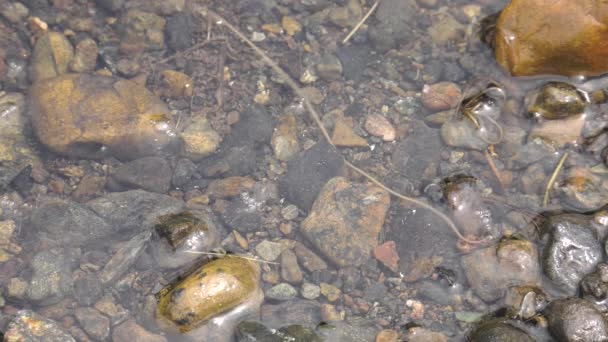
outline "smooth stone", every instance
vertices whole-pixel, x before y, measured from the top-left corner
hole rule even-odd
[[[182,141],[182,145],[181,156],[189,159],[193,161],[198,161],[210,155],[216,151],[222,140],[221,136],[213,129],[208,121],[205,117],[195,117],[179,135]]]
[[[98,47],[96,43],[93,39],[89,38],[85,38],[76,45],[74,57],[70,62],[69,67],[72,72],[80,73],[93,72],[97,64],[98,52]]]
[[[25,97],[20,93],[10,92],[6,93],[0,92],[0,115],[1,119],[0,124],[0,188],[4,188],[17,174],[5,168],[12,168],[8,165],[14,166],[17,170],[22,165],[27,165],[32,161],[38,159],[24,133],[25,126],[28,119],[25,115],[26,108]]]
[[[328,181],[319,194],[308,216],[301,224],[301,233],[320,251],[330,260],[341,267],[350,266],[358,267],[371,257],[373,249],[378,245],[378,237],[384,221],[390,202],[390,197],[387,191],[372,185],[353,183],[342,177],[337,177]]]
[[[355,133],[354,130],[345,123],[344,120],[337,120],[335,123],[334,128],[331,139],[334,145],[344,147],[364,147],[368,146],[367,140],[366,140]]]
[[[258,201],[250,196],[246,192],[240,196],[232,200],[221,216],[222,220],[227,227],[242,233],[253,232],[259,230],[262,225],[263,212],[261,208],[264,202]]]
[[[236,146],[223,150],[219,154],[203,159],[199,165],[199,169],[204,176],[214,178],[221,176],[246,176],[252,174],[256,168],[256,152],[253,145],[246,145],[244,146]]]
[[[44,341],[53,342],[75,342],[77,341],[56,322],[37,314],[30,310],[20,310],[16,315],[9,323],[4,333],[4,341],[42,341],[41,336],[44,336]]]
[[[297,291],[292,285],[285,283],[281,283],[272,287],[265,292],[265,297],[272,300],[283,301],[287,301],[293,299],[297,295]]]
[[[29,90],[29,109],[33,128],[39,140],[52,151],[69,157],[90,158],[95,159],[112,156],[122,159],[133,159],[160,152],[175,140],[170,121],[171,115],[165,103],[141,85],[130,80],[98,75],[78,74],[67,74],[37,82]]]
[[[91,306],[98,300],[103,296],[104,285],[101,281],[101,277],[96,274],[92,273],[88,273],[80,276],[74,280],[74,297],[80,306]]]
[[[105,340],[109,337],[110,333],[110,320],[94,308],[78,308],[74,311],[74,315],[79,324],[88,335],[97,340]]]
[[[598,308],[604,312],[608,311],[608,289],[608,264],[604,263],[600,263],[594,272],[586,275],[581,281],[580,284],[581,294],[583,298],[594,303]]]
[[[471,121],[463,117],[455,117],[445,122],[441,127],[440,133],[444,143],[450,146],[471,149],[481,151],[485,150],[490,145],[488,141],[484,141],[480,136],[480,132]]]
[[[293,114],[288,114],[281,117],[279,124],[271,139],[271,145],[276,158],[282,161],[287,161],[293,158],[300,150],[300,146],[297,137],[297,125],[296,116]]]
[[[507,288],[512,286],[529,285],[539,285],[541,277],[541,272],[538,260],[538,253],[534,244],[523,240],[506,240],[495,246],[477,250],[462,257],[461,262],[466,276],[471,287],[479,297],[485,301],[490,302],[503,297]]]
[[[377,20],[370,25],[368,35],[371,42],[376,49],[383,53],[393,48],[396,48],[407,42],[414,37],[413,28],[416,21],[417,6],[414,0],[387,0],[380,3],[374,15]]]
[[[591,303],[583,299],[575,298],[566,298],[553,301],[547,309],[548,328],[552,335],[560,341],[604,341],[608,340],[608,323],[601,312]]]
[[[112,341],[117,342],[167,342],[167,340],[164,336],[152,333],[148,331],[144,328],[138,324],[132,319],[130,319],[113,328],[112,337]]]
[[[275,261],[281,254],[285,250],[284,246],[280,243],[267,240],[264,240],[255,247],[256,254],[260,256],[263,259],[267,261]]]
[[[136,56],[147,50],[159,50],[163,49],[165,44],[164,39],[164,33],[166,21],[165,19],[153,13],[136,9],[132,9],[123,14],[120,20],[120,51],[128,55]]]
[[[297,261],[297,257],[295,253],[291,250],[287,249],[282,252],[280,257],[281,271],[281,276],[283,280],[289,283],[293,284],[297,284],[301,283],[303,279],[303,275]]]
[[[202,266],[196,271],[173,286],[167,287],[161,291],[157,312],[157,318],[184,333],[192,330],[200,326],[205,322],[229,311],[252,299],[260,291],[259,286],[260,269],[256,263],[239,257],[229,256],[214,260]]]
[[[74,55],[74,49],[70,42],[62,33],[54,32],[48,32],[37,40],[32,55],[31,72],[31,77],[33,81],[39,81],[55,77],[64,74],[68,71],[68,66]]]
[[[321,294],[321,290],[319,286],[315,284],[309,283],[303,283],[301,289],[301,294],[303,298],[311,300],[317,299],[320,295]]]
[[[490,320],[492,321],[484,322],[481,324],[468,336],[467,341],[474,342],[499,341],[504,341],[533,342],[537,340],[531,336],[524,330],[508,322],[504,322],[500,320]]]
[[[186,12],[180,12],[173,15],[167,19],[165,30],[166,43],[169,48],[176,52],[179,51],[184,50],[192,45],[193,37],[193,29],[195,25],[192,15]]]
[[[153,192],[162,193],[167,193],[170,188],[172,174],[172,170],[166,159],[159,157],[151,156],[137,159],[121,165],[114,169],[111,176],[113,181],[117,183],[121,187],[128,189],[141,189]]]
[[[73,291],[73,282],[72,273],[80,256],[80,249],[67,249],[58,248],[38,252],[31,261],[30,266],[33,273],[28,287],[26,295],[29,300],[43,304],[50,304],[57,303],[66,296],[71,295]]]
[[[271,326],[283,326],[293,324],[301,324],[305,326],[316,326],[322,321],[320,313],[321,304],[316,301],[294,299],[290,301],[279,303],[281,304],[266,304],[262,306],[260,320]]]
[[[269,143],[272,137],[274,129],[274,120],[266,108],[258,105],[254,105],[247,108],[240,116],[240,120],[232,126],[230,134],[226,137],[225,145],[230,146],[254,146]]]

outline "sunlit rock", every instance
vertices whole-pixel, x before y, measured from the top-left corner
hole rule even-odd
[[[513,75],[518,76],[553,74],[571,76],[579,75],[590,76],[602,74],[608,71],[608,45],[604,42],[608,41],[608,2],[594,0],[513,0],[502,12],[497,22],[496,35],[496,60]]]

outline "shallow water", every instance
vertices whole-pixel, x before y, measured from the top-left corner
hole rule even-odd
[[[0,56],[0,90],[27,95],[30,87],[25,66],[34,54],[26,35],[34,41],[40,30],[29,15],[48,23],[48,29],[64,33],[72,44],[92,37],[100,50],[94,66],[124,78],[145,75],[143,83],[169,107],[154,110],[147,121],[171,134],[151,141],[132,139],[95,143],[95,151],[68,146],[50,148],[39,141],[41,128],[33,113],[36,106],[30,95],[26,122],[12,121],[0,128],[0,141],[11,147],[10,154],[0,148],[0,219],[14,222],[14,232],[0,239],[0,331],[5,330],[17,311],[29,308],[52,320],[77,340],[122,341],[135,338],[118,329],[131,319],[156,337],[137,331],[145,339],[231,341],[233,326],[246,318],[276,329],[296,324],[309,328],[326,341],[373,341],[382,329],[397,331],[399,341],[433,330],[436,340],[465,341],[485,314],[503,319],[541,341],[553,339],[546,330],[546,302],[580,294],[579,281],[605,259],[607,183],[607,149],[605,93],[607,78],[557,77],[513,78],[496,65],[491,48],[482,42],[482,19],[502,9],[506,1],[385,1],[346,45],[341,40],[374,2],[345,1],[247,0],[232,2],[217,1],[160,6],[161,2],[126,1],[121,7],[148,10],[166,21],[164,42],[157,48],[153,32],[138,41],[128,41],[123,10],[107,10],[110,2],[24,2],[30,13],[20,22],[11,22],[6,1],[0,28],[0,48],[21,40]],[[183,335],[157,322],[157,293],[207,260],[227,252],[249,258],[261,266],[260,288],[267,296],[259,311],[259,295]],[[294,92],[220,22],[211,26],[196,13],[205,4],[237,26],[305,88],[335,142],[340,123],[346,123],[347,141],[335,150],[317,143],[325,139]],[[569,96],[584,103],[557,120],[547,119],[542,90],[550,82],[570,83]],[[172,242],[158,231],[161,218],[179,212],[198,213],[203,229]],[[397,192],[411,196],[446,214],[452,225],[424,207],[401,200],[367,184],[364,178],[343,166],[341,156]],[[133,85],[119,87],[109,79],[93,82],[79,79],[86,99],[94,97],[104,81],[121,98],[140,104]],[[179,144],[188,131],[212,133],[209,150],[192,152]],[[328,179],[346,175],[345,186],[326,198],[328,203],[316,198]],[[20,101],[0,95],[0,119],[19,116]],[[167,85],[165,69],[180,71],[192,78],[185,90]],[[315,226],[333,225],[333,215],[343,215],[344,231],[314,233]],[[372,240],[400,256],[390,263],[367,247]],[[75,113],[86,113],[114,103],[83,105],[84,100],[69,105]],[[530,285],[542,289],[545,294],[518,296],[516,288]],[[293,294],[268,295],[278,283],[290,283]],[[457,94],[445,95],[431,86],[450,81]],[[84,319],[83,308],[96,308],[94,318]],[[152,144],[158,159],[142,159]],[[322,292],[306,299],[305,286]],[[409,11],[398,17],[391,13],[392,6]],[[208,37],[212,39],[195,49],[185,50]],[[95,160],[65,157],[85,153]],[[389,123],[371,123],[373,114]],[[559,213],[585,213],[572,219]],[[273,241],[267,251],[258,246]],[[124,195],[124,190],[146,189]],[[129,159],[145,160],[134,166]]]

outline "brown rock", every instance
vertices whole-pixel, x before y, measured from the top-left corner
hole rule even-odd
[[[97,60],[98,50],[97,45],[93,39],[87,38],[78,43],[76,46],[74,58],[72,60],[69,65],[71,71],[78,73],[91,72],[95,69]]]
[[[303,279],[303,275],[297,261],[297,257],[294,252],[288,249],[282,252],[280,259],[281,263],[281,277],[287,282],[293,284],[297,284],[301,283]]]
[[[176,98],[183,98],[181,97],[190,98],[193,94],[193,81],[191,77],[181,72],[176,71],[172,70],[165,70],[162,72],[163,80],[163,84],[162,95],[169,97]]]
[[[407,341],[414,342],[447,342],[448,340],[446,336],[441,333],[428,330],[421,327],[414,327],[409,329],[408,328],[407,337]]]
[[[399,342],[399,334],[397,331],[393,330],[386,329],[379,332],[376,336],[375,342]]]
[[[396,134],[396,130],[387,118],[379,114],[374,114],[367,117],[364,127],[366,131],[372,135],[377,137],[381,137],[385,141],[391,141],[395,140]]]
[[[277,130],[272,134],[271,144],[276,158],[282,161],[288,161],[299,152],[300,146],[297,137],[297,126],[295,114],[288,114],[290,115],[281,116]]]
[[[63,74],[67,72],[68,66],[74,54],[74,50],[70,42],[63,34],[56,32],[49,32],[38,39],[33,49],[31,68],[31,78],[35,81],[51,78]]]
[[[164,48],[164,31],[166,20],[156,14],[138,10],[129,10],[121,19],[121,37],[120,50],[126,54],[135,55],[139,54],[146,50],[158,50]]]
[[[515,76],[523,76],[549,74],[572,76],[580,75],[589,76],[599,75],[608,71],[608,45],[604,43],[608,40],[608,3],[595,0],[513,0],[502,12],[497,22],[495,51],[497,62]]]
[[[160,335],[154,334],[146,330],[135,322],[134,320],[130,319],[115,328],[112,334],[112,340],[115,342],[167,342],[166,338]]]
[[[337,120],[335,124],[334,129],[332,136],[332,141],[336,146],[351,147],[365,147],[369,145],[366,140],[355,133],[352,128],[347,125],[343,120]]]
[[[550,143],[554,144],[554,146],[560,148],[567,144],[576,144],[582,132],[585,121],[585,117],[584,113],[579,115],[570,117],[565,119],[557,120],[547,120],[533,127],[530,132],[528,137],[528,141],[532,141],[536,138],[541,138]]]
[[[249,177],[234,176],[218,180],[215,180],[210,183],[206,190],[206,195],[210,197],[224,199],[233,197],[252,189],[255,184],[255,180]]]
[[[378,246],[374,250],[374,257],[379,261],[383,263],[383,264],[394,272],[398,272],[398,263],[400,258],[396,250],[396,246],[394,241],[388,241]]]
[[[322,259],[311,250],[301,243],[296,241],[294,248],[294,252],[295,252],[299,262],[304,268],[310,272],[313,272],[327,269],[328,267],[324,260]]]
[[[426,85],[423,87],[421,100],[424,106],[432,110],[439,111],[455,108],[461,100],[462,96],[461,91],[457,84],[450,82],[440,82],[430,85]]]
[[[371,255],[373,249],[378,245],[378,238],[390,201],[389,193],[378,187],[368,184],[350,183],[346,178],[337,177],[328,181],[319,194],[307,218],[301,223],[301,231],[326,257],[339,266],[361,266]]]
[[[129,80],[96,75],[78,74],[66,74],[58,77],[37,82],[30,89],[29,100],[31,120],[36,134],[42,143],[55,152],[71,157],[91,158],[95,159],[111,155],[121,159],[132,159],[152,154],[168,145],[173,139],[170,129],[170,113],[166,105],[162,101],[143,86]]]

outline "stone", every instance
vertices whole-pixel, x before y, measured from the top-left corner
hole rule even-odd
[[[465,36],[466,27],[455,19],[451,14],[444,12],[437,12],[432,18],[433,24],[426,30],[434,43],[441,46],[450,43],[459,43],[463,41]]]
[[[328,181],[319,194],[308,216],[301,224],[301,232],[316,248],[335,264],[342,267],[351,266],[358,267],[371,257],[373,249],[378,245],[378,236],[382,227],[390,202],[390,196],[386,191],[373,185],[354,183],[350,183],[346,178],[337,177]]]
[[[276,158],[282,161],[287,161],[294,157],[300,151],[300,146],[297,137],[297,127],[296,116],[292,114],[281,116],[279,124],[276,131],[273,134],[271,140],[271,145]]]
[[[583,299],[575,298],[566,298],[553,301],[547,309],[548,328],[552,336],[561,341],[601,341],[608,340],[608,324],[600,311],[591,303]]]
[[[4,341],[37,341],[60,342],[76,342],[74,338],[67,332],[56,322],[39,315],[30,310],[20,310],[16,315],[9,323],[4,333]]]
[[[506,240],[501,242],[497,246],[480,249],[466,255],[461,259],[461,263],[470,286],[481,299],[490,302],[503,297],[506,290],[509,286],[530,285],[536,285],[540,283],[541,273],[536,247],[532,243],[522,240]]]
[[[30,73],[32,80],[39,81],[55,77],[67,73],[68,66],[74,55],[74,49],[69,41],[63,34],[56,32],[48,32],[37,40],[32,55],[32,60]]]
[[[374,248],[373,254],[375,258],[387,267],[394,272],[398,272],[399,255],[396,250],[396,245],[394,241],[388,241]]]
[[[340,297],[341,293],[340,289],[330,284],[321,282],[323,283],[320,283],[320,292],[329,302],[333,302],[337,301]]]
[[[33,150],[24,133],[25,126],[28,119],[25,115],[26,105],[24,96],[20,93],[8,92],[0,93],[0,112],[2,116],[2,120],[0,120],[0,189],[5,188],[15,177],[21,171],[23,167],[37,159],[36,154]]]
[[[296,242],[294,248],[294,252],[295,252],[299,262],[307,271],[312,272],[326,270],[328,267],[325,261],[312,251],[300,242]]]
[[[544,224],[544,230],[550,236],[543,250],[542,257],[543,270],[545,274],[553,283],[566,292],[572,295],[576,293],[580,282],[584,276],[592,272],[603,259],[602,245],[598,239],[588,217],[580,214],[563,214],[550,216]]]
[[[598,308],[604,312],[608,309],[605,300],[608,296],[608,264],[604,263],[600,263],[594,272],[586,275],[581,281],[580,284],[581,294],[583,298],[594,303]]]
[[[226,226],[234,230],[236,230],[242,233],[253,232],[259,230],[262,225],[263,214],[261,209],[263,202],[258,201],[250,196],[246,192],[239,197],[232,200],[226,209],[222,214],[221,217]]]
[[[86,38],[77,43],[73,59],[70,61],[69,66],[70,70],[77,73],[83,73],[90,72],[94,71],[97,64],[98,51],[98,47],[95,41],[90,38]]]
[[[315,326],[321,322],[320,309],[320,304],[316,301],[294,299],[294,300],[277,304],[266,304],[261,307],[261,320],[272,326],[282,326],[292,324],[301,324],[307,326]]]
[[[282,301],[287,301],[293,299],[297,295],[297,291],[292,285],[285,283],[279,283],[266,291],[265,294],[266,298],[273,300]]]
[[[548,303],[548,297],[540,288],[529,286],[520,286],[516,287],[510,287],[506,292],[504,300],[504,306],[507,308],[509,317],[514,317],[527,320],[530,319],[539,314],[543,311]]]
[[[3,2],[0,6],[0,14],[10,22],[14,24],[17,24],[21,22],[26,18],[29,13],[29,9],[20,2]]]
[[[347,0],[345,6],[337,6],[330,9],[328,15],[328,20],[334,24],[341,27],[351,27],[357,24],[360,19],[362,15],[362,11],[361,4],[356,0]]]
[[[11,278],[6,286],[6,294],[9,298],[13,299],[22,300],[24,299],[27,291],[28,283],[24,280],[20,278]]]
[[[297,257],[292,250],[287,249],[282,252],[280,257],[281,271],[281,276],[283,280],[291,284],[300,284],[303,280],[303,275],[297,261]]]
[[[608,48],[601,42],[608,40],[608,4],[593,0],[575,1],[562,0],[551,2],[544,0],[515,0],[505,7],[501,13],[496,24],[495,53],[498,63],[514,76],[527,76],[549,74],[569,76],[596,76],[608,72]]]
[[[259,279],[260,273],[259,266],[255,263],[246,259],[229,256],[209,262],[174,286],[162,290],[158,305],[157,314],[158,319],[175,327],[182,333],[187,332],[199,326],[206,321],[237,307],[252,298],[259,290]]]
[[[186,12],[179,12],[167,18],[165,30],[166,43],[169,48],[175,52],[180,51],[192,46],[193,38],[193,33],[195,24],[191,15]]]
[[[301,210],[309,211],[318,193],[326,182],[331,178],[339,175],[344,164],[342,157],[334,148],[326,142],[321,141],[309,149],[301,153],[289,161],[286,174],[279,181],[279,190],[282,196],[286,198],[288,202],[296,204]]]
[[[505,322],[498,320],[489,320],[491,321],[484,322],[478,326],[468,335],[467,341],[475,342],[494,341],[510,341],[533,342],[537,340],[520,328],[509,322]]]
[[[172,174],[172,170],[167,160],[161,157],[150,156],[134,160],[116,167],[112,172],[111,179],[121,187],[128,189],[141,189],[153,192],[162,193],[167,193],[170,188]]]
[[[221,136],[213,129],[207,119],[201,116],[196,116],[191,122],[184,131],[179,134],[182,141],[182,146],[181,155],[186,158],[190,159],[194,161],[198,161],[207,156],[215,152],[222,140]]]
[[[32,125],[39,140],[52,151],[69,157],[90,158],[94,159],[112,156],[122,159],[133,159],[156,153],[162,150],[174,140],[169,123],[171,114],[164,102],[150,92],[143,86],[129,80],[97,75],[77,74],[66,74],[61,76],[37,82],[30,88],[29,105]]]
[[[105,340],[109,337],[110,333],[110,320],[94,308],[78,308],[74,311],[74,315],[79,324],[88,335],[97,340]]]
[[[230,134],[226,139],[226,145],[231,146],[255,146],[269,143],[272,137],[274,128],[274,121],[272,117],[265,107],[258,105],[254,105],[247,108],[240,116],[240,120],[232,126]]]
[[[448,341],[447,337],[443,334],[439,332],[430,331],[421,327],[414,327],[409,329],[408,329],[406,337],[409,342],[446,342]]]
[[[302,284],[301,290],[301,294],[303,298],[311,300],[317,299],[320,295],[321,294],[321,290],[319,286],[315,284],[309,283],[308,284],[307,282]]]
[[[118,231],[118,229],[99,216],[93,211],[82,205],[72,201],[54,197],[42,197],[38,199],[35,208],[31,215],[30,221],[33,229],[39,232],[46,232],[50,238],[63,245],[80,246],[92,243],[99,243],[99,240],[107,237],[113,233]]]
[[[376,337],[375,342],[398,342],[400,334],[397,331],[393,330],[386,329],[381,331],[376,335]],[[409,342],[412,339],[408,339]]]
[[[375,13],[376,21],[375,23],[370,24],[368,35],[371,42],[377,50],[382,53],[394,48],[404,45],[414,37],[413,29],[417,20],[418,10],[417,6],[414,0],[388,0],[380,3]]]
[[[256,253],[263,259],[267,261],[275,261],[281,254],[285,250],[284,246],[280,243],[267,240],[264,240],[255,247]]]
[[[176,71],[168,69],[162,71],[162,87],[159,92],[164,96],[177,99],[182,98],[189,99],[193,94],[193,81],[191,77],[181,72]]]
[[[578,211],[589,212],[600,210],[604,205],[608,199],[608,194],[605,187],[604,179],[593,173],[587,168],[579,167],[570,169],[564,180],[556,185],[557,192],[560,196],[561,202],[565,207],[574,209]]]
[[[134,9],[125,12],[120,21],[120,48],[121,52],[131,55],[137,55],[147,50],[160,50],[164,48],[164,32],[166,21],[165,19],[153,13]]]
[[[253,145],[247,145],[243,146],[235,146],[227,149],[215,156],[213,156],[203,160],[199,165],[199,169],[204,176],[209,177],[216,178],[222,175],[229,176],[247,176],[254,172],[256,168],[256,152]]]
[[[368,145],[367,141],[363,138],[356,134],[352,128],[343,120],[337,120],[335,123],[334,128],[331,139],[334,145],[344,147],[367,147]]]
[[[50,304],[57,303],[66,296],[72,294],[73,290],[73,283],[72,272],[75,268],[76,262],[79,257],[80,251],[76,249],[55,248],[37,253],[33,258],[30,263],[32,274],[26,295],[29,300],[43,304]]]
[[[332,55],[324,55],[316,66],[317,75],[324,80],[331,81],[340,79],[343,71],[341,62],[336,56]]]
[[[396,131],[394,127],[387,118],[382,115],[378,114],[372,114],[367,117],[365,122],[364,127],[367,132],[373,136],[380,137],[387,142],[394,141],[396,137]]]
[[[135,263],[145,247],[150,238],[151,234],[149,231],[143,231],[132,238],[127,243],[117,250],[104,266],[99,273],[99,280],[103,284],[110,284],[117,280]]]
[[[589,104],[587,98],[589,96],[572,84],[562,82],[549,82],[544,84],[540,87],[528,92],[525,99],[528,114],[536,118],[552,120],[557,119],[564,119],[575,116],[579,116],[585,112],[586,108]]]
[[[443,141],[448,146],[464,148],[481,151],[484,151],[490,144],[488,139],[483,139],[480,134],[480,130],[466,117],[454,117],[445,122],[441,127],[440,133]]]
[[[430,85],[424,85],[421,98],[422,104],[429,109],[436,111],[440,111],[454,108],[459,104],[462,99],[462,94],[458,85],[451,82],[440,82]]]
[[[130,319],[114,328],[112,334],[112,341],[117,342],[167,342],[166,338],[160,335],[151,333],[138,324],[132,319]]]
[[[98,300],[102,297],[103,293],[103,284],[100,279],[101,277],[96,274],[85,274],[80,276],[74,280],[74,297],[78,303],[82,306],[91,306]]]
[[[328,304],[322,304],[321,309],[321,316],[324,322],[330,323],[333,322],[343,321],[345,317],[345,315],[344,311],[339,311],[334,305]]]
[[[177,162],[174,167],[171,183],[175,188],[181,188],[188,184],[188,183],[195,175],[197,171],[197,165],[189,159],[185,158],[180,158]]]
[[[302,30],[302,25],[293,17],[289,16],[285,16],[282,18],[281,25],[282,27],[288,35],[293,36],[298,33]]]
[[[234,197],[239,195],[242,193],[252,190],[256,182],[250,177],[245,177],[235,176],[233,177],[228,177],[223,179],[217,180],[212,181],[207,187],[205,194],[211,198],[220,199],[225,199]]]
[[[534,126],[530,131],[528,136],[528,140],[533,140],[537,138],[540,138],[552,144],[557,148],[561,148],[568,144],[576,145],[582,133],[585,122],[585,115],[583,114],[560,120],[546,120]]]

